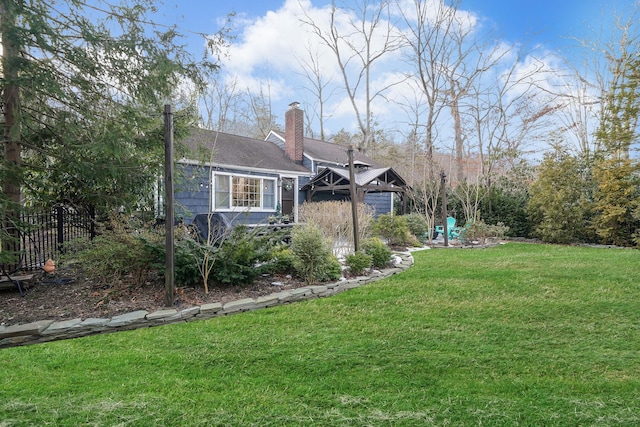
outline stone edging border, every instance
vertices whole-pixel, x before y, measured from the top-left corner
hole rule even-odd
[[[226,303],[210,303],[181,310],[167,309],[150,313],[144,310],[140,310],[110,318],[98,318],[76,319],[60,321],[44,320],[30,323],[7,326],[0,326],[0,348],[6,348],[81,337],[90,335],[164,325],[181,322],[206,319],[281,305],[303,300],[331,296],[390,276],[408,269],[415,262],[410,252],[394,253],[396,260],[394,267],[375,272],[368,276],[362,276],[329,284],[310,286],[277,292],[258,298],[246,298]]]

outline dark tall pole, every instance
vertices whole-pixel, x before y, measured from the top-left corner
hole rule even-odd
[[[166,253],[165,260],[165,303],[167,307],[174,307],[174,269],[174,221],[173,180],[173,114],[171,105],[165,105],[164,115],[165,145],[165,231],[166,235],[165,244]]]
[[[358,200],[357,193],[357,189],[355,179],[355,175],[353,157],[353,145],[348,150],[349,171],[350,183],[350,191],[352,207],[353,230],[354,246],[354,251],[358,253],[359,247],[358,221],[357,210]]]
[[[447,216],[448,218],[447,210],[447,206],[446,183],[446,175],[444,171],[441,171],[441,180],[442,202],[442,220],[443,224],[444,244],[445,247],[448,246],[448,229]]]

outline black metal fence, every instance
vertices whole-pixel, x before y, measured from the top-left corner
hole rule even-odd
[[[21,268],[25,270],[35,270],[41,268],[44,262],[50,258],[55,259],[57,254],[64,252],[66,243],[72,240],[83,237],[91,239],[95,236],[95,214],[92,209],[86,210],[80,210],[65,206],[58,206],[47,212],[33,212],[25,211],[21,213],[15,230],[4,230],[2,239],[10,239],[14,236],[9,249],[19,254]],[[8,247],[5,241],[4,248]]]

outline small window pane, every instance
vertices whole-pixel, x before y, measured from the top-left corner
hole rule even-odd
[[[223,175],[215,175],[215,208],[230,208],[229,181],[229,176]]]
[[[263,208],[267,209],[271,209],[275,208],[275,180],[266,180],[266,179],[262,181],[264,185],[263,200]]]
[[[261,180],[256,178],[244,177],[233,177],[232,194],[232,203],[234,207],[260,207],[261,193]]]

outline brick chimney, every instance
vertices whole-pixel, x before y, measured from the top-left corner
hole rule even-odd
[[[303,158],[304,119],[304,112],[299,107],[299,102],[294,102],[289,105],[289,109],[285,114],[285,152],[288,157],[297,163],[302,164]]]

